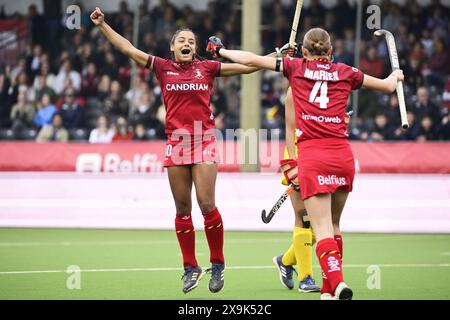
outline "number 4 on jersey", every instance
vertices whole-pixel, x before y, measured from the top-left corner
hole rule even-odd
[[[326,109],[329,102],[329,98],[327,96],[328,89],[327,82],[325,81],[317,81],[314,85],[314,86],[310,94],[309,102],[314,103],[319,103],[320,105],[320,109]],[[319,88],[320,90],[320,96],[318,96]]]

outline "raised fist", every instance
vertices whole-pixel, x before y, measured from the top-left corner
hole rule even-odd
[[[215,57],[219,57],[220,56],[219,51],[224,47],[222,43],[221,39],[215,36],[211,36],[208,41],[207,48],[206,46],[206,51]]]
[[[100,8],[96,7],[96,9],[91,13],[90,17],[93,23],[97,26],[103,23],[104,21],[104,15],[101,11]]]

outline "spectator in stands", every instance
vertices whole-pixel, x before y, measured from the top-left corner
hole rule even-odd
[[[116,58],[111,50],[109,50],[104,54],[103,58],[105,62],[106,63],[102,64],[101,73],[104,74],[108,75],[111,79],[117,79],[118,74],[118,70],[119,68],[117,63]]]
[[[102,101],[106,99],[106,97],[110,94],[111,82],[111,78],[107,75],[105,74],[100,77],[100,81],[98,85],[97,92],[97,99],[100,101]]]
[[[409,86],[414,90],[419,87],[424,85],[424,79],[422,75],[422,69],[423,67],[419,59],[413,58],[411,58],[404,69],[405,77],[405,84]]]
[[[10,83],[9,78],[6,74],[1,71],[0,72],[0,128],[2,127],[6,127],[10,125],[9,117],[11,110],[10,96],[8,93],[8,91],[10,87]]]
[[[70,129],[82,128],[84,124],[84,113],[83,109],[84,103],[80,98],[77,98],[76,92],[72,89],[67,89],[64,93],[64,99],[62,103],[59,108],[60,109],[60,113],[63,119],[64,127]]]
[[[62,63],[59,72],[56,77],[54,82],[54,86],[53,88],[56,94],[60,94],[63,92],[66,78],[70,79],[75,90],[79,91],[81,87],[81,78],[80,74],[76,71],[72,69],[72,67],[71,63],[69,59],[66,59],[62,61]]]
[[[125,98],[128,100],[130,108],[130,113],[133,113],[138,107],[140,103],[141,96],[143,93],[147,93],[150,91],[148,83],[143,80],[141,76],[140,77],[139,75],[134,77],[133,82],[133,86],[129,89],[125,95]]]
[[[395,131],[395,135],[397,139],[402,140],[411,141],[415,141],[419,135],[420,131],[420,122],[417,121],[417,118],[413,111],[408,110],[407,113],[407,120],[410,126],[408,130],[402,130],[401,128],[397,128]]]
[[[97,73],[97,69],[96,65],[92,62],[89,62],[86,67],[82,72],[82,84],[81,95],[87,98],[94,97],[97,95],[98,86],[99,86],[100,79]]]
[[[393,131],[389,124],[388,120],[385,114],[381,112],[378,112],[375,117],[374,122],[373,128],[369,133],[367,139],[368,141],[379,142],[387,140],[391,140],[393,137]]]
[[[423,47],[422,43],[418,41],[415,41],[409,54],[410,59],[418,60],[419,62],[420,63],[425,62],[423,61],[427,60],[427,56],[426,52]]]
[[[36,139],[37,142],[68,142],[69,138],[69,134],[67,130],[63,127],[63,121],[62,117],[60,113],[57,112],[53,115],[51,125],[44,126],[39,132]]]
[[[38,44],[37,44],[33,46],[32,53],[28,58],[27,65],[28,74],[32,76],[33,79],[38,73],[39,73],[41,65],[42,51],[42,47]]]
[[[173,34],[178,28],[175,18],[175,14],[174,10],[172,6],[168,6],[163,10],[163,15],[158,17],[155,24],[154,28],[154,32],[158,39],[161,41],[164,39],[170,38]]]
[[[111,143],[114,135],[115,134],[114,130],[110,127],[108,119],[105,115],[102,115],[98,117],[97,122],[97,126],[90,133],[89,139],[89,143]]]
[[[104,101],[103,106],[105,113],[110,117],[114,117],[119,116],[128,117],[129,107],[128,101],[125,98],[122,92],[122,87],[118,81],[112,81],[111,84],[110,94],[106,98]]]
[[[429,74],[427,75],[427,79],[431,85],[435,85],[442,88],[448,75],[450,71],[450,56],[448,50],[445,45],[444,41],[440,38],[435,38],[433,41],[433,53],[428,64],[429,70]]]
[[[442,119],[441,121],[442,122],[437,125],[436,130],[437,135],[440,140],[450,140],[450,115],[445,115]]]
[[[144,124],[148,128],[152,127],[153,128],[157,128],[161,125],[155,116],[156,114],[156,109],[158,105],[154,103],[157,102],[152,91],[149,91],[141,93],[137,107],[132,109],[129,117],[130,123],[134,126],[140,123]]]
[[[9,72],[11,82],[14,83],[15,83],[19,74],[24,72],[25,74],[27,71],[26,62],[26,58],[22,56],[18,59],[17,65],[12,68],[10,74]]]
[[[444,91],[442,95],[442,99],[443,103],[441,107],[441,112],[445,114],[449,114],[450,112],[450,76],[447,80]],[[1,85],[0,87],[1,89]]]
[[[137,123],[134,127],[133,135],[132,140],[135,141],[146,141],[147,139],[145,131],[145,128],[143,123]]]
[[[420,87],[417,91],[417,102],[410,107],[410,110],[414,112],[416,116],[420,119],[426,114],[431,116],[434,123],[439,123],[441,119],[440,113],[439,109],[437,105],[430,101],[429,92],[426,87]]]
[[[57,111],[57,110],[54,104],[52,104],[50,95],[46,93],[44,93],[38,105],[38,110],[34,118],[34,124],[39,128],[51,124],[53,116]]]
[[[369,47],[366,54],[363,55],[360,62],[360,70],[367,74],[374,77],[381,78],[384,76],[385,72],[384,68],[385,62],[384,60],[379,57],[377,51],[375,47]]]
[[[35,81],[33,86],[34,92],[35,101],[40,99],[44,94],[48,94],[51,98],[52,97],[56,96],[52,88],[47,85],[47,77],[44,75],[38,75],[35,77]]]
[[[28,20],[30,23],[29,28],[31,36],[31,42],[33,45],[36,44],[45,45],[45,38],[47,29],[46,26],[46,22],[44,17],[38,13],[37,8],[35,4],[31,4],[28,8]]]
[[[48,61],[43,60],[40,67],[40,71],[34,80],[33,87],[36,88],[40,85],[38,84],[39,78],[39,76],[44,76],[46,81],[45,86],[50,88],[53,91],[54,84],[55,80],[55,76],[50,70],[50,65]]]
[[[419,133],[416,139],[418,141],[422,141],[422,142],[431,140],[435,140],[437,139],[437,135],[435,131],[434,124],[432,119],[429,115],[425,115],[421,120],[420,122],[420,126]]]
[[[17,102],[12,108],[10,117],[12,125],[11,124],[11,129],[15,132],[16,136],[24,129],[33,128],[33,121],[35,114],[35,109],[31,104],[26,101],[26,97],[24,93],[19,93]]]
[[[399,109],[399,105],[398,98],[396,93],[389,95],[389,101],[387,109],[386,108],[385,113],[389,123],[394,127],[396,128],[400,126],[401,124],[400,114]]]
[[[35,93],[33,89],[29,84],[27,73],[25,71],[18,74],[17,78],[12,81],[12,85],[10,89],[11,90],[10,94],[12,99],[12,101],[14,104],[17,100],[17,98],[19,93],[24,93],[27,101],[34,101],[35,99]]]
[[[383,18],[382,23],[382,28],[388,30],[392,30],[390,31],[395,32],[399,29],[401,22],[402,24],[403,18],[399,5],[398,5],[394,3],[390,3],[389,9],[387,13]]]
[[[132,140],[133,132],[129,130],[128,123],[125,117],[121,116],[120,116],[116,119],[115,126],[115,134],[113,138],[113,142],[123,142],[130,141]]]
[[[334,43],[333,49],[333,54],[335,62],[340,62],[344,63],[348,65],[353,65],[354,63],[354,58],[352,53],[346,51],[345,46],[343,40],[339,39],[337,39]],[[344,20],[346,19],[341,19]]]

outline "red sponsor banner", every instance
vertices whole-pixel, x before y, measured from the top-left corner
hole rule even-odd
[[[17,142],[0,142],[0,171],[46,171],[89,172],[161,172],[166,148],[165,142],[139,142],[104,144],[52,143]],[[351,144],[355,157],[357,171],[363,173],[450,173],[450,143],[374,143],[352,142]],[[255,160],[241,158],[239,144],[234,142],[219,143],[218,148],[221,158],[219,171],[240,172],[241,163]],[[269,143],[261,142],[259,148],[261,171],[268,172],[277,172],[279,161],[283,155],[284,143]]]
[[[450,143],[446,142],[427,143],[411,142],[379,143],[352,142],[351,145],[356,161],[357,171],[364,173],[450,173]]]

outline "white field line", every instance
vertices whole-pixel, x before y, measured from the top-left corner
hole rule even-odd
[[[344,268],[366,268],[370,266],[375,265],[381,268],[449,268],[450,264],[374,264],[370,265],[366,264],[351,264],[347,265],[344,265]],[[176,271],[178,272],[182,269],[179,267],[168,267],[166,268],[123,268],[101,269],[81,269],[80,272],[90,273],[99,272],[153,272],[172,271]],[[32,271],[0,271],[0,275],[9,275],[32,274],[59,273],[67,273],[67,270],[36,270]],[[273,269],[277,267],[273,266],[268,266],[230,266],[225,268],[228,270],[250,270]],[[315,265],[314,268],[319,268],[319,266]],[[71,270],[70,273],[74,273]]]
[[[51,246],[109,246],[124,245],[137,246],[160,245],[171,245],[178,244],[177,239],[171,240],[119,240],[97,241],[56,241],[20,242],[0,242],[0,248],[5,247],[28,247]],[[290,234],[286,231],[286,237],[280,238],[243,239],[226,239],[225,244],[241,244],[284,243],[288,243],[292,240]],[[409,241],[416,238],[414,235],[408,236],[400,234],[385,237],[381,240],[391,239],[397,241]],[[351,237],[351,241],[375,241],[369,234],[367,237],[363,236],[359,237]],[[423,236],[429,236],[436,240],[449,238],[445,235],[439,235],[427,234]],[[206,240],[198,239],[196,243],[202,244]],[[443,252],[439,255],[450,255],[450,252]]]

